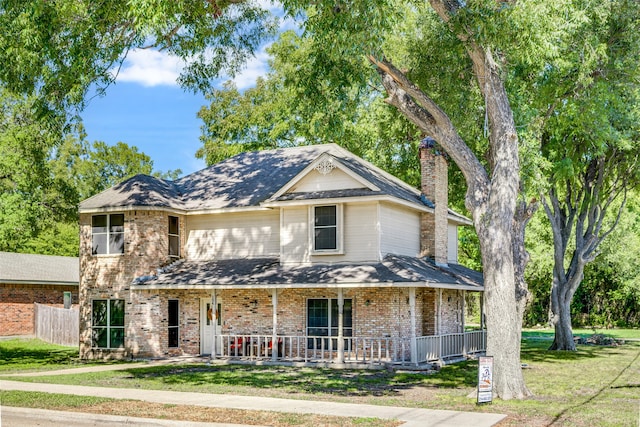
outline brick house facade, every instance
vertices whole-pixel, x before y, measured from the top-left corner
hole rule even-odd
[[[317,339],[313,336],[343,337],[346,346],[362,345],[362,352],[375,348],[371,339],[378,339],[378,348],[414,342],[417,337],[464,332],[464,292],[482,292],[482,275],[457,265],[449,246],[457,244],[456,228],[470,221],[447,208],[446,161],[428,144],[421,148],[423,183],[422,193],[334,144],[323,145],[242,154],[173,182],[138,175],[80,204],[80,355],[85,358],[159,357],[181,355],[239,356],[231,350],[240,337],[265,344],[277,342],[284,347],[279,357],[299,358],[318,342],[342,353],[342,340]],[[438,180],[430,189],[424,180]],[[242,347],[245,357],[249,347]]]
[[[79,294],[78,289],[79,275],[78,258],[41,255],[0,252],[0,336],[29,335],[34,335],[34,303],[38,303],[58,307],[64,307],[64,293],[70,293],[73,306],[77,307]]]

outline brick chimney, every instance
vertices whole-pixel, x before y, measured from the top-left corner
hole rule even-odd
[[[421,251],[420,256],[434,258],[436,265],[447,265],[448,255],[448,188],[447,161],[444,154],[431,137],[426,137],[421,142],[419,148],[419,156],[421,168],[421,192],[434,206],[434,213],[421,213]]]

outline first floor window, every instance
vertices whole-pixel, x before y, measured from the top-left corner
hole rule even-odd
[[[92,305],[92,347],[97,348],[107,348],[112,349],[124,347],[124,314],[125,304],[123,299],[105,299],[103,300],[93,300]]]
[[[104,215],[96,215],[92,216],[92,255],[111,254],[124,254],[124,214],[106,214]]]
[[[168,300],[168,347],[179,347],[179,300]]]
[[[307,302],[307,335],[314,337],[338,337],[338,299],[309,299]],[[353,329],[352,324],[352,299],[344,299],[343,312],[343,336],[351,338]],[[314,346],[314,340],[310,339],[310,346]],[[333,340],[333,346],[335,347],[337,341]],[[325,340],[325,349],[328,343]],[[316,343],[314,347],[320,347]]]

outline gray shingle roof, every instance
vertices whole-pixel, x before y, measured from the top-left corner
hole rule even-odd
[[[146,206],[151,207],[174,208],[180,209],[182,205],[180,198],[181,194],[177,185],[170,181],[161,179],[146,175],[140,174],[132,177],[80,203],[80,209],[86,209],[131,206]]]
[[[163,207],[188,210],[196,210],[253,207],[267,200],[290,181],[323,153],[330,153],[345,167],[356,173],[379,188],[381,192],[365,192],[372,195],[389,195],[420,206],[425,206],[417,190],[334,144],[326,144],[243,153],[172,182],[144,175],[137,175],[81,203],[80,210],[89,210],[110,207]],[[286,197],[295,198],[311,198],[310,194],[299,194]],[[344,194],[348,197],[356,194]]]
[[[71,257],[16,253],[0,252],[0,283],[31,283],[54,284],[63,284],[78,285],[79,281],[79,259],[76,257]]]
[[[237,288],[270,287],[328,287],[344,285],[379,287],[385,284],[391,285],[424,286],[440,288],[464,289],[482,291],[483,287],[482,274],[461,266],[439,267],[428,259],[394,255],[387,255],[382,262],[369,264],[356,263],[346,264],[280,265],[278,258],[243,259],[208,261],[180,261],[160,271],[157,275],[141,277],[135,280],[133,285],[142,288],[211,288],[220,287]]]

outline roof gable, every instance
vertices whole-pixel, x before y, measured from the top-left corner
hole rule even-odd
[[[333,155],[327,152],[322,154],[301,171],[298,175],[273,194],[272,199],[276,199],[286,193],[313,193],[345,190],[366,189],[372,191],[381,191],[377,187],[342,164],[340,160]]]

